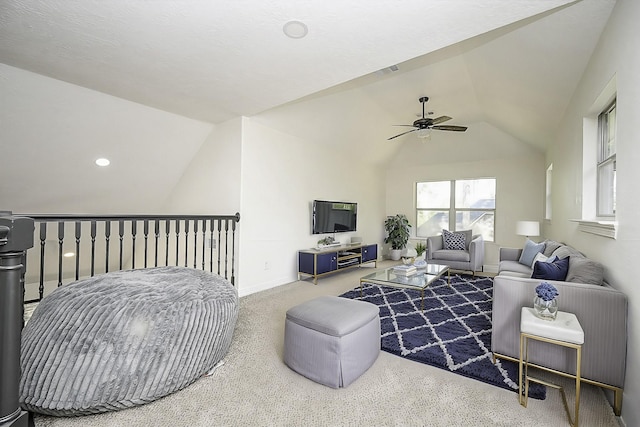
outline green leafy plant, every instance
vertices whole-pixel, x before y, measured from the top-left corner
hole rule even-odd
[[[387,236],[383,242],[390,244],[393,250],[400,250],[405,248],[410,235],[409,230],[411,226],[407,218],[404,214],[397,214],[397,215],[388,217],[384,223]]]
[[[421,241],[420,241],[415,245],[415,249],[418,257],[422,255],[426,250],[427,249],[426,244]]]
[[[325,238],[318,240],[318,244],[321,245],[328,245],[334,243],[334,239],[330,236],[325,237]]]

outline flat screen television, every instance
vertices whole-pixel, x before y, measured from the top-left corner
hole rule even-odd
[[[342,202],[332,201],[314,200],[313,204],[312,223],[312,233],[317,234],[356,231],[357,215],[357,203],[353,202]]]

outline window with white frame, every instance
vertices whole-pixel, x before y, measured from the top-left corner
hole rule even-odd
[[[451,231],[472,230],[474,234],[482,234],[485,241],[494,241],[496,178],[480,178],[443,181],[422,182],[416,183],[416,231],[417,237],[427,237],[439,234],[444,228]]]
[[[597,165],[597,217],[615,217],[616,207],[616,101],[614,100],[598,117],[598,142]]]
[[[616,211],[617,197],[616,189],[617,171],[616,155],[617,147],[617,110],[616,106],[617,78],[615,74],[608,82],[589,109],[583,119],[582,174],[582,192],[576,196],[576,203],[581,205],[581,217],[577,220],[580,231],[605,237],[616,239],[617,233]]]
[[[546,171],[546,186],[545,209],[545,219],[550,221],[552,218],[552,184],[553,164],[550,164]]]

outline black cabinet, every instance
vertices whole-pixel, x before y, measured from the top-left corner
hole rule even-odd
[[[320,249],[303,250],[298,252],[298,279],[300,280],[302,276],[312,277],[317,284],[317,277],[346,269],[359,266],[364,263],[377,262],[377,244],[367,245],[356,244],[354,245],[346,245],[336,246]]]

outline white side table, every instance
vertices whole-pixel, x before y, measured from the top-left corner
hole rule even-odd
[[[560,390],[569,421],[574,427],[578,427],[580,396],[580,376],[582,344],[584,343],[584,332],[575,314],[558,311],[556,319],[552,321],[542,319],[536,316],[533,308],[523,307],[521,312],[520,337],[519,384],[519,403],[526,408],[528,397],[529,381],[531,381],[555,388]],[[568,406],[566,396],[562,387],[528,375],[528,352],[529,340],[536,340],[575,349],[576,353],[576,375],[562,374],[575,379],[576,386],[574,417],[573,422]],[[525,383],[523,389],[523,366]]]

